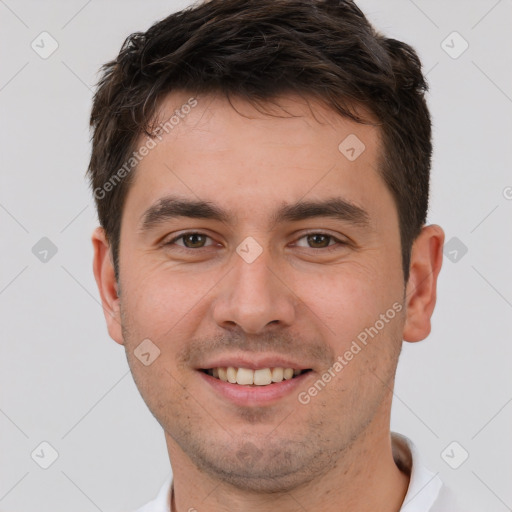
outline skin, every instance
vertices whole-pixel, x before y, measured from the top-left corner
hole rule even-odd
[[[109,244],[101,227],[93,231],[94,269],[110,336],[124,347],[136,383],[149,408],[164,429],[174,477],[173,510],[223,511],[320,510],[326,512],[343,510],[398,512],[408,489],[409,477],[400,471],[393,460],[390,437],[390,411],[395,372],[403,340],[414,342],[427,337],[436,298],[436,284],[442,261],[443,230],[437,225],[425,226],[413,244],[409,281],[404,284],[397,209],[378,169],[380,138],[378,129],[348,120],[312,100],[286,95],[277,101],[293,118],[274,105],[268,107],[276,116],[265,115],[244,101],[210,96],[197,97],[198,105],[140,162],[122,213],[120,252],[120,283],[116,283]],[[266,406],[234,405],[207,384],[196,369],[218,355],[267,353],[288,356],[312,369],[297,391],[307,391],[365,328],[371,326],[395,303],[404,308],[306,405],[299,403],[296,391]],[[234,214],[235,222],[179,217],[163,222],[147,232],[139,231],[142,214],[156,201],[167,194],[210,201]],[[369,222],[365,227],[326,216],[270,225],[271,215],[281,206],[303,200],[320,200],[339,196],[367,211]],[[352,163],[337,148],[350,133],[365,143],[365,151]],[[160,356],[147,367],[133,353],[146,337],[160,349]],[[263,251],[250,265],[235,250],[247,236],[252,236]],[[191,96],[174,92],[160,106],[161,119],[166,119]],[[200,232],[207,238],[177,240],[173,245],[162,245],[185,231]],[[307,238],[312,231],[334,238]]]

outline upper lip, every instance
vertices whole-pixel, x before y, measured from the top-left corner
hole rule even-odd
[[[275,367],[290,368],[300,370],[310,369],[311,365],[305,364],[285,358],[283,356],[267,354],[256,354],[250,355],[246,354],[244,355],[235,356],[231,355],[221,356],[204,363],[197,369],[209,369],[223,367],[245,368],[255,370],[267,368],[277,368]]]

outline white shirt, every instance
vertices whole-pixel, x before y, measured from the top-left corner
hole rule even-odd
[[[410,481],[407,493],[401,508],[399,512],[462,512],[453,494],[442,482],[439,477],[424,466],[420,456],[413,442],[403,435],[391,432],[393,456],[396,464],[403,471],[410,472]],[[166,480],[155,499],[135,511],[136,512],[170,512],[170,493],[172,481],[172,472]]]

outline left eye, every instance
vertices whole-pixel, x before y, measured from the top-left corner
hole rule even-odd
[[[309,248],[320,249],[325,248],[335,244],[335,242],[341,242],[331,235],[323,233],[310,233],[303,236],[298,240],[306,239],[306,243],[309,244]],[[334,242],[332,244],[329,242]]]
[[[306,246],[296,243],[297,246],[302,247],[307,247],[317,249],[322,249],[338,244],[344,243],[331,235],[318,232],[320,233],[311,233],[304,235],[297,240],[306,240]],[[196,232],[191,232],[182,234],[166,243],[165,245],[172,245],[179,241],[183,241],[177,245],[190,249],[199,249],[213,244],[206,244],[206,240],[211,238],[207,235]]]

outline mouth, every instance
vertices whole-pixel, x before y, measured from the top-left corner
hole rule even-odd
[[[275,385],[287,380],[291,380],[311,371],[311,369],[300,369],[277,367],[256,369],[254,370],[249,368],[228,366],[230,367],[218,367],[206,369],[201,369],[200,371],[214,378],[227,383],[251,387],[263,387]]]

